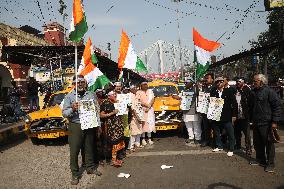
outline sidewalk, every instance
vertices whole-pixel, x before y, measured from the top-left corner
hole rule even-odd
[[[24,127],[24,121],[18,121],[18,122],[2,124],[0,124],[0,145],[3,144],[7,143],[10,139],[17,140],[19,136],[23,131]]]

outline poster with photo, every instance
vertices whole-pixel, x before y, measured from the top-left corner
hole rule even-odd
[[[100,120],[98,111],[96,111],[96,109],[95,105],[94,100],[90,99],[92,100],[81,100],[79,103],[79,117],[82,131],[83,130],[91,128],[94,128],[100,126]]]
[[[131,96],[130,98],[129,94],[117,94],[117,103],[114,103],[115,109],[119,110],[118,111],[117,115],[123,115],[128,114],[128,110],[127,106],[131,103]]]
[[[221,116],[224,103],[224,99],[220,98],[212,97],[210,97],[210,101],[207,114],[207,118],[212,120],[219,121],[220,121]]]
[[[189,110],[191,106],[193,96],[194,92],[182,92],[181,95],[181,104],[180,106],[181,110]]]
[[[197,112],[207,114],[208,111],[209,101],[210,94],[208,93],[200,92],[198,97],[197,108],[196,110]]]

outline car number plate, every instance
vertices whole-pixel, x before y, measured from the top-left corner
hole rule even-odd
[[[177,129],[178,127],[178,125],[168,125],[166,126],[156,126],[156,130],[168,130]]]
[[[54,133],[44,133],[38,134],[38,138],[40,139],[49,138],[58,138],[60,135],[60,133],[58,132]]]

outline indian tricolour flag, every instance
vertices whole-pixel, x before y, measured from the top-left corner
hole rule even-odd
[[[78,72],[81,76],[82,74],[86,80],[88,84],[88,88],[90,91],[94,91],[99,88],[102,88],[109,83],[110,83],[110,81],[99,69],[96,65],[98,61],[97,60],[96,56],[94,53],[92,45],[91,39],[89,38],[85,46],[82,59],[79,67]]]
[[[204,38],[193,28],[193,38],[195,51],[194,52],[194,57],[195,61],[197,64],[196,74],[196,78],[199,78],[203,76],[209,67],[211,60],[211,52],[212,52],[220,46],[220,43],[214,41],[210,41]]]
[[[82,5],[81,0],[74,0],[73,3],[72,22],[71,20],[70,27],[69,40],[76,42],[80,42],[85,33],[87,32],[88,28],[84,11]]]
[[[122,32],[119,50],[118,67],[121,71],[123,69],[121,68],[126,68],[134,70],[139,72],[144,71],[142,72],[147,72],[147,69],[141,60],[137,55],[129,38],[125,32],[123,30]]]

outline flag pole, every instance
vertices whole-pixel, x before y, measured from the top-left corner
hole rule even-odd
[[[78,87],[77,82],[78,78],[77,71],[77,45],[75,42],[75,93],[76,97],[75,98],[77,103],[78,101]]]

